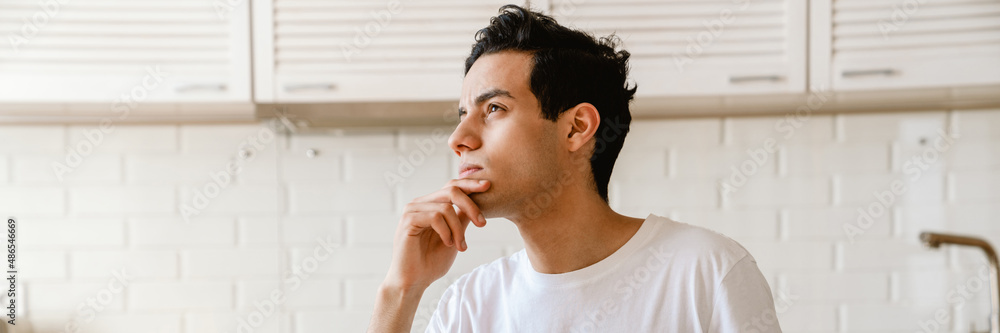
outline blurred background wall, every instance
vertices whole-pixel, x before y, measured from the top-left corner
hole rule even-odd
[[[81,332],[243,332],[359,332],[367,326],[376,288],[387,270],[393,232],[403,204],[439,188],[457,175],[457,160],[446,141],[454,127],[412,127],[317,131],[292,135],[269,123],[237,125],[121,125],[96,140],[97,126],[47,125],[0,127],[0,210],[18,218],[22,292],[18,329],[58,333],[75,323]],[[642,218],[651,213],[714,229],[736,239],[751,251],[770,283],[785,332],[968,332],[971,326],[985,330],[989,309],[983,257],[978,251],[949,248],[929,251],[918,244],[918,232],[932,230],[978,235],[1000,245],[1000,110],[942,110],[922,112],[810,115],[790,131],[781,126],[784,116],[720,117],[634,121],[610,184],[611,207],[624,214]],[[511,222],[493,218],[485,229],[469,228],[469,252],[460,254],[450,274],[426,292],[413,329],[421,332],[446,285],[470,269],[523,248]],[[66,161],[67,151],[85,141],[97,143],[60,181],[52,161]],[[895,180],[906,190],[891,193]],[[284,296],[274,302],[275,290]]]

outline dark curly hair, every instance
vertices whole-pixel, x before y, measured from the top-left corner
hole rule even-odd
[[[631,119],[629,104],[636,91],[635,84],[630,88],[627,82],[629,51],[616,51],[620,39],[613,35],[596,39],[591,34],[559,25],[552,17],[514,5],[505,5],[499,9],[499,15],[491,18],[489,26],[478,31],[475,36],[476,41],[465,64],[466,75],[479,56],[505,51],[522,51],[533,53],[533,66],[530,78],[530,90],[540,102],[542,115],[545,119],[555,122],[562,113],[581,103],[591,103],[600,113],[600,122],[595,137],[596,141],[590,163],[596,189],[603,200],[608,203],[608,185],[614,164],[624,143]]]

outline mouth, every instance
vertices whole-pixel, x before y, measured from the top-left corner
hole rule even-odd
[[[459,178],[464,178],[474,173],[483,169],[483,167],[479,165],[471,163],[462,163],[459,168],[460,172],[459,173]]]

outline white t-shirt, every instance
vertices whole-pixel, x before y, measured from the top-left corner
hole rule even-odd
[[[524,250],[481,266],[462,276],[447,288],[426,330],[431,332],[780,332],[770,288],[749,252],[731,238],[709,230],[650,214],[633,237],[610,256],[588,267],[561,274],[544,274],[533,270]]]

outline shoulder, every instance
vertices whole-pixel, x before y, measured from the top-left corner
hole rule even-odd
[[[673,266],[687,266],[691,269],[699,268],[711,272],[717,277],[721,279],[739,262],[744,261],[756,262],[752,255],[741,244],[727,236],[706,228],[673,220],[668,218],[652,215],[650,222],[658,223],[648,246],[650,250],[656,251],[669,256],[673,259]]]

